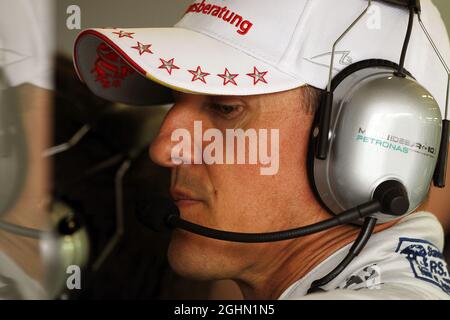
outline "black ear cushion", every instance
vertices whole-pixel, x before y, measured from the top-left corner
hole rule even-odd
[[[316,112],[310,133],[308,150],[307,161],[307,174],[310,185],[317,200],[325,210],[333,214],[331,210],[325,205],[320,196],[316,186],[314,175],[314,166],[316,143],[314,136],[314,129],[319,126],[322,106],[322,102],[325,96],[325,91],[324,90],[321,96],[320,107]],[[394,72],[399,68],[398,64],[387,60],[379,59],[371,59],[358,62],[347,67],[335,76],[331,84],[331,91],[334,92],[338,85],[345,79],[352,74],[360,70],[372,67],[384,67],[391,68]],[[414,79],[414,77],[407,70],[403,70],[407,75]]]
[[[352,74],[360,70],[372,67],[382,67],[391,68],[394,72],[399,68],[398,64],[387,60],[379,59],[371,59],[367,60],[364,60],[356,63],[349,66],[344,69],[334,77],[332,81],[331,87],[332,93],[340,83],[346,78]],[[404,72],[411,78],[415,79],[405,68]]]

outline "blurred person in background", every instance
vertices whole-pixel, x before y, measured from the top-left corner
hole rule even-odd
[[[0,170],[0,221],[11,225],[38,230],[48,230],[50,226],[49,210],[50,200],[50,162],[42,156],[44,152],[51,144],[51,121],[53,77],[52,59],[54,35],[52,27],[53,15],[51,0],[2,0],[0,4]],[[39,299],[50,298],[46,289],[47,274],[41,250],[42,240],[11,233],[0,228],[0,299]]]

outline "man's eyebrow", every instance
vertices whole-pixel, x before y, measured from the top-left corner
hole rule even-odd
[[[203,95],[206,98],[211,100],[209,101],[230,101],[228,100],[240,101],[243,103],[249,102],[248,101],[249,96],[239,95]],[[176,100],[184,95],[196,95],[196,94],[191,93],[187,93],[173,89],[171,90],[173,98]],[[198,95],[202,95],[202,94],[198,94]]]
[[[212,99],[223,100],[238,100],[245,101],[246,96],[242,96],[228,95],[214,95],[209,97]]]

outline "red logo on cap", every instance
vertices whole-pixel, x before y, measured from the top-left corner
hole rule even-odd
[[[199,13],[205,15],[209,15],[223,20],[224,21],[236,26],[238,29],[237,33],[241,35],[246,35],[252,27],[253,23],[245,19],[240,15],[232,11],[225,6],[223,7],[207,3],[206,4],[204,0],[200,3],[195,3],[189,6],[185,13]]]
[[[101,82],[103,88],[118,87],[121,85],[121,81],[125,79],[129,75],[133,74],[135,71],[116,53],[107,45],[105,43],[101,43],[98,47],[96,51],[98,56],[91,71],[91,73],[95,74],[97,82]]]
[[[269,71],[261,72],[255,67],[254,68],[254,72],[252,73],[248,73],[247,75],[253,78],[254,84],[255,85],[260,81],[267,84],[267,82],[264,77],[268,72]]]
[[[198,66],[196,70],[189,70],[187,71],[193,75],[192,82],[199,80],[206,84],[206,82],[205,77],[211,74],[202,71],[200,66]]]
[[[150,46],[151,48],[152,44],[145,44],[145,45],[139,42],[137,42],[137,46],[134,46],[130,48],[138,50],[140,55],[144,55],[142,54],[147,53],[153,54],[154,53],[150,50]]]
[[[113,34],[115,34],[119,35],[119,38],[127,37],[133,39],[133,36],[131,36],[135,33],[127,32],[126,32],[122,30],[118,31],[120,32],[113,32]]]
[[[218,76],[224,79],[223,85],[225,86],[229,83],[231,83],[237,86],[237,84],[235,80],[234,79],[240,74],[231,74],[227,68],[225,68],[225,73],[223,74],[218,74]]]
[[[175,69],[181,69],[178,66],[174,65],[174,58],[171,59],[167,61],[161,58],[160,59],[162,65],[157,68],[162,69],[166,69],[170,75],[172,74],[172,70]]]

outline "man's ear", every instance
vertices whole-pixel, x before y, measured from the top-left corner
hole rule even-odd
[[[306,115],[310,115],[313,116],[318,111],[322,94],[323,91],[314,87],[307,85],[308,86],[301,87],[300,90],[301,91],[303,104],[302,103],[303,111]]]

